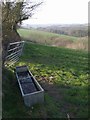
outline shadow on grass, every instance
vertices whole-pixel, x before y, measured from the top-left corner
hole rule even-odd
[[[72,70],[72,68],[79,73],[79,71],[81,72],[85,71],[83,72],[88,73],[88,53],[84,51],[76,50],[69,49],[63,48],[54,47],[46,46],[38,44],[30,43],[26,43],[24,48],[23,55],[21,57],[21,61],[27,63],[29,62],[38,64],[42,64],[51,66],[55,66],[59,68],[64,68],[69,69],[71,68]]]
[[[4,69],[3,72],[3,118],[44,118],[42,119],[51,118],[67,118],[67,113],[70,117],[71,118],[87,118],[88,116],[88,92],[86,87],[70,86],[54,84],[52,81],[48,81],[45,77],[41,77],[41,78],[39,81],[37,77],[37,79],[38,81],[44,89],[45,91],[45,103],[40,105],[36,105],[30,108],[26,107],[25,106],[20,92],[19,87],[17,83],[16,79],[12,70],[13,70],[14,67],[9,69]]]
[[[88,75],[87,77],[88,71],[88,56],[86,52],[76,51],[68,49],[52,47],[29,43],[30,44],[25,44],[25,45],[22,57],[21,56],[20,61],[10,68],[8,69],[4,69],[3,72],[3,117],[6,118],[44,118],[42,119],[51,118],[67,118],[67,114],[71,118],[84,118],[88,117],[88,94],[87,81]],[[13,72],[15,66],[19,66],[21,65],[26,65],[30,68],[29,69],[33,74],[40,84],[41,84],[45,91],[45,103],[41,105],[36,105],[32,107],[34,108],[29,108],[25,107],[16,79]]]

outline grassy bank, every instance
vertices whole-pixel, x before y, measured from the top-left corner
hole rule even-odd
[[[62,47],[75,49],[88,50],[88,38],[86,37],[82,37],[80,38],[66,35],[58,34],[47,32],[37,30],[33,29],[19,29],[18,32],[22,38],[23,38],[29,41],[36,43],[42,43],[40,44],[55,46]]]
[[[88,116],[88,56],[87,52],[85,52],[63,48],[53,47],[36,44],[30,43],[26,43],[24,49],[23,54],[19,62],[15,65],[7,70],[7,69],[3,70],[3,117],[6,118],[44,118],[42,119],[49,118],[65,118],[69,115],[70,118],[87,118]],[[18,65],[28,65],[28,66],[30,70],[38,81],[41,84],[45,91],[45,100],[44,104],[40,105],[36,105],[31,108],[29,108],[25,107],[23,102],[19,88],[12,70]]]

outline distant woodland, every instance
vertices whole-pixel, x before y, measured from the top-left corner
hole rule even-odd
[[[54,25],[46,27],[40,27],[36,29],[46,31],[54,33],[67,35],[77,37],[83,37],[88,36],[88,26],[85,24],[81,25],[67,25],[65,26],[61,25],[63,26],[59,25]]]

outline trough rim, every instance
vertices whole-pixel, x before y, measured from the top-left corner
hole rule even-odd
[[[24,94],[20,81],[18,77],[17,73],[16,71],[16,75],[20,88],[21,92],[23,97],[26,96],[32,95],[44,92],[44,90],[38,82],[33,75],[29,70],[28,66],[25,65],[21,66],[16,66],[19,67],[23,67],[23,66],[27,68],[28,72],[30,73],[33,78],[35,83],[36,83],[36,86],[37,84],[40,90],[35,92],[30,93],[26,93]]]

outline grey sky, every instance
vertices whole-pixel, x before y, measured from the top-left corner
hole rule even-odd
[[[79,23],[83,24],[81,23],[88,23],[88,0],[44,0],[44,4],[38,9],[36,11],[35,15],[33,15],[33,17],[28,20],[24,21],[24,23],[31,24],[51,24],[55,23],[56,25],[56,23],[59,24],[57,23],[62,24],[62,23],[65,24]]]

